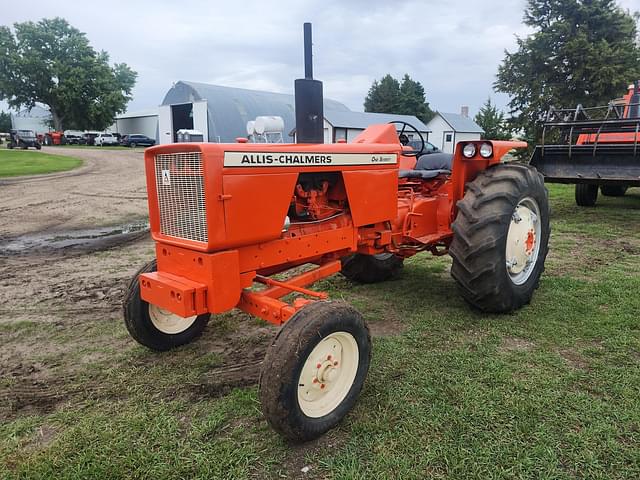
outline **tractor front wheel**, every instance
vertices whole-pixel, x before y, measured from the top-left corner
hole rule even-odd
[[[124,305],[124,316],[127,329],[132,337],[139,343],[153,350],[166,351],[178,346],[189,343],[201,335],[209,320],[210,314],[195,316],[184,318],[142,300],[140,296],[140,288],[138,278],[140,274],[157,271],[156,259],[141,268],[133,277],[127,289],[127,293]]]
[[[622,185],[604,185],[600,187],[601,195],[612,197],[620,197],[625,195],[628,188],[628,186]]]
[[[361,315],[354,309],[346,304],[323,301],[316,301],[302,308],[282,327],[266,354],[259,382],[259,393],[264,415],[273,428],[287,438],[296,441],[307,441],[318,437],[338,424],[353,407],[363,386],[370,365],[371,341],[369,330]]]
[[[593,184],[577,184],[575,188],[575,200],[577,205],[580,206],[590,207],[595,206],[597,200],[598,194],[598,186]]]
[[[341,273],[349,280],[361,283],[375,283],[391,279],[399,274],[403,267],[403,263],[404,259],[391,253],[383,253],[374,255],[355,254],[345,257],[341,260],[342,266]]]
[[[463,200],[458,202],[458,214],[452,226],[454,235],[450,250],[453,261],[451,273],[458,284],[463,297],[474,307],[487,312],[509,312],[529,303],[543,271],[550,233],[548,195],[541,175],[532,167],[514,164],[508,165],[501,164],[483,171],[468,186]]]

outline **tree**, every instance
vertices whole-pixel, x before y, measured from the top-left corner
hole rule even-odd
[[[28,22],[14,24],[15,36],[9,27],[0,26],[0,99],[5,99],[10,106],[31,108],[38,103],[48,106],[51,112],[53,125],[57,131],[66,128],[81,129],[103,129],[112,123],[115,115],[124,111],[128,102],[137,74],[124,63],[109,66],[109,55],[103,51],[97,52],[91,47],[85,34],[73,27],[63,18],[42,19],[38,23]]]
[[[423,87],[420,82],[412,80],[406,73],[400,83],[388,73],[379,81],[375,80],[370,88],[364,103],[365,111],[370,112],[414,115],[422,121],[426,123],[432,118],[434,114],[425,98],[425,92]]]
[[[375,80],[370,88],[364,103],[365,112],[390,113],[397,113],[395,110],[399,108],[400,100],[400,86],[398,81],[388,74],[379,81]]]
[[[9,132],[9,131],[12,127],[11,119],[10,114],[9,114],[5,112],[0,112],[0,132],[5,133]]]
[[[490,96],[480,109],[474,120],[484,131],[483,138],[497,140],[507,140],[511,138],[511,134],[506,125],[504,113],[497,108],[491,101]]]
[[[585,107],[604,104],[626,92],[626,86],[640,75],[640,47],[637,43],[637,31],[634,17],[617,6],[613,0],[529,0],[525,12],[524,23],[534,29],[533,33],[524,39],[517,38],[518,50],[512,53],[505,51],[505,58],[499,67],[495,89],[510,96],[509,108],[513,117],[510,121],[515,129],[523,131],[525,137],[536,141],[540,138],[542,118],[550,106],[564,107],[575,106],[580,103]]]

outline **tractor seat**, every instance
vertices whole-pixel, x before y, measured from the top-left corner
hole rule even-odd
[[[399,178],[413,178],[430,179],[442,174],[447,175],[451,173],[453,154],[443,153],[436,153],[421,155],[416,163],[415,169],[409,170],[399,170]]]

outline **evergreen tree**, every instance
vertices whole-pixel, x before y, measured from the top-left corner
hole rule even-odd
[[[511,138],[511,135],[506,125],[504,113],[497,108],[491,101],[490,96],[480,109],[474,120],[484,131],[483,138],[493,140],[507,140]]]
[[[395,111],[399,108],[400,102],[400,83],[389,74],[386,74],[380,81],[374,80],[366,98],[364,103],[365,111],[369,112],[384,113],[398,113]]]
[[[622,9],[612,0],[529,0],[525,12],[524,23],[535,30],[529,37],[517,39],[518,50],[512,53],[505,52],[505,58],[499,67],[495,87],[497,91],[507,93],[510,97],[509,105],[514,129],[521,130],[527,138],[539,139],[541,131],[540,122],[551,104],[558,107],[591,106],[604,104],[626,92],[629,83],[640,76],[640,48],[637,42],[637,29],[634,17]]]
[[[0,112],[0,132],[4,133],[8,133],[12,126],[11,121],[10,114],[5,112]]]
[[[425,123],[432,119],[435,113],[430,109],[429,104],[426,100],[424,88],[420,82],[412,80],[408,74],[405,74],[400,85],[400,108],[397,113],[415,116]]]
[[[425,92],[423,87],[420,82],[412,80],[406,73],[400,83],[388,73],[379,81],[375,80],[370,88],[364,103],[365,111],[370,112],[413,115],[425,123],[431,119],[434,114],[425,98]]]

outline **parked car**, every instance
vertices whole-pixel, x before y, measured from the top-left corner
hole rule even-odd
[[[8,149],[18,148],[27,149],[30,147],[34,147],[39,150],[41,149],[41,145],[37,138],[35,132],[31,130],[21,130],[11,129],[10,132],[10,137],[7,146]]]
[[[155,140],[148,137],[144,135],[138,134],[129,134],[131,135],[126,135],[122,137],[122,145],[130,147],[143,146],[152,146],[156,144]]]
[[[83,140],[83,144],[90,145],[95,145],[94,141],[96,137],[101,133],[98,132],[87,132],[82,135]]]
[[[431,143],[425,140],[424,145],[424,149],[422,153],[423,155],[426,154],[439,153],[440,149]],[[406,144],[416,151],[420,150],[421,146],[421,140],[411,140]]]
[[[119,145],[118,138],[113,135],[114,134],[108,133],[99,133],[94,139],[94,145],[99,146],[115,145]]]
[[[67,139],[67,144],[74,145],[79,145],[84,144],[85,141],[81,135],[71,134],[65,134],[65,138]]]

